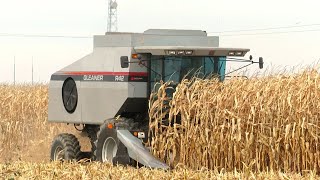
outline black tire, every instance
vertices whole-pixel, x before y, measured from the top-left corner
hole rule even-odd
[[[107,124],[103,124],[100,128],[100,129],[97,134],[97,139],[95,142],[95,146],[94,157],[95,157],[97,161],[104,162],[109,162],[109,163],[126,165],[130,164],[130,159],[128,155],[127,150],[123,144],[121,143],[117,137],[117,133],[115,129],[111,129],[107,128]]]
[[[57,136],[55,138],[52,143],[51,148],[51,155],[50,157],[51,161],[75,161],[79,161],[82,153],[80,149],[81,149],[78,139],[74,136],[75,135],[65,133]]]
[[[93,161],[97,160],[96,159],[94,155],[94,153],[96,149],[95,143],[97,139],[97,134],[100,128],[98,125],[86,125],[85,128],[86,128],[87,136],[89,137],[91,146],[91,150],[90,154],[86,154],[89,155],[85,158],[89,158],[88,157]]]

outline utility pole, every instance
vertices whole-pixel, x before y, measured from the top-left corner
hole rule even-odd
[[[14,86],[16,83],[16,59],[14,55],[14,76],[13,74],[14,78]]]
[[[33,60],[34,60],[32,55],[32,84],[33,86],[34,78],[34,73]]]
[[[108,17],[107,28],[107,32],[116,32],[118,31],[117,22],[117,8],[118,4],[117,4],[116,0],[108,0]]]

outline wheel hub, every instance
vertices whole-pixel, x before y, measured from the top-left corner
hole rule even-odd
[[[102,150],[102,161],[104,162],[108,162],[112,163],[113,162],[113,158],[116,156],[117,150],[118,149],[116,141],[111,137],[108,137],[104,142]]]
[[[59,161],[64,159],[64,151],[62,147],[57,147],[55,150],[54,155],[54,159],[55,161]]]

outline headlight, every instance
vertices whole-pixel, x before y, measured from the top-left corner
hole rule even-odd
[[[183,51],[179,50],[178,52],[177,50],[177,55],[185,55],[185,51]]]
[[[185,56],[185,55],[189,56],[193,55],[193,50],[166,50],[167,55],[176,56],[176,55],[179,56]]]
[[[235,52],[231,51],[227,54],[230,56],[235,56]]]
[[[176,55],[176,51],[170,50],[168,51],[168,55]]]
[[[243,52],[239,51],[240,52],[236,52],[235,55],[238,56],[243,56]]]
[[[193,51],[191,50],[186,50],[185,53],[187,55],[192,55],[193,53]]]

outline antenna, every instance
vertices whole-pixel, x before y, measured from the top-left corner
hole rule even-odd
[[[118,4],[117,4],[116,0],[108,0],[108,19],[107,28],[107,32],[116,32],[118,31],[117,22],[117,8]]]

